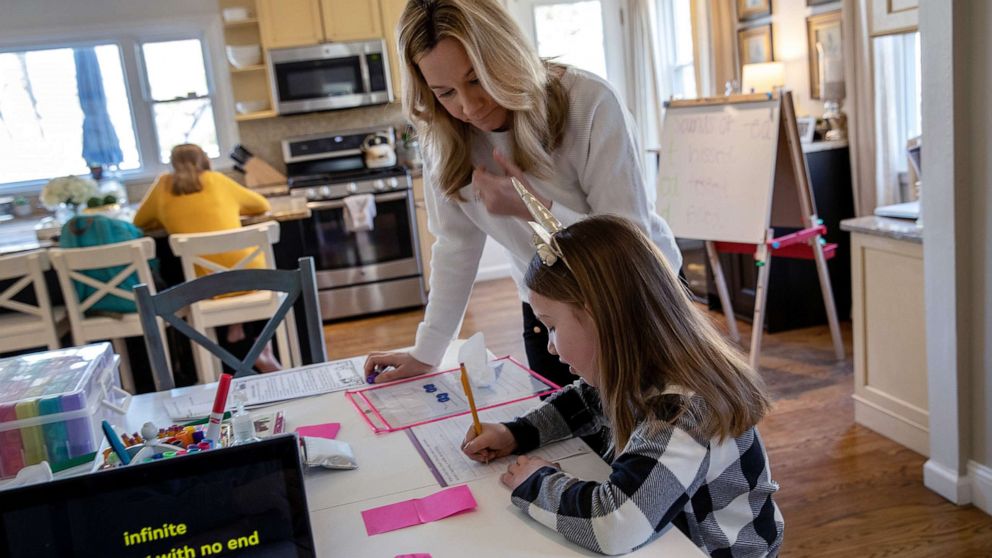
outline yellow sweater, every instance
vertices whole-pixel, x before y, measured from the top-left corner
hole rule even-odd
[[[241,228],[240,215],[258,215],[270,210],[270,204],[264,197],[244,187],[222,174],[214,171],[204,171],[198,176],[203,189],[195,193],[177,196],[172,193],[172,174],[163,174],[158,178],[141,204],[133,220],[133,224],[143,229],[163,228],[170,234],[201,233]],[[243,249],[210,256],[205,258],[225,267],[231,267],[250,253],[251,249]],[[264,268],[264,258],[260,255],[245,267]],[[197,266],[198,276],[207,273]]]

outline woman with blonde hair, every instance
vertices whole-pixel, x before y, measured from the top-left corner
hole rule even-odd
[[[583,481],[542,459],[519,456],[500,479],[512,491],[512,502],[531,517],[585,548],[607,554],[626,553],[649,542],[674,525],[709,556],[765,557],[778,555],[785,523],[772,497],[779,487],[771,478],[767,455],[756,426],[770,407],[758,376],[691,303],[681,282],[654,245],[631,222],[614,216],[594,216],[552,234],[550,243],[532,259],[525,279],[537,317],[552,331],[548,349],[574,370],[581,380],[559,391],[524,416],[504,424],[484,423],[478,437],[470,427],[462,451],[479,462],[531,450],[567,438],[602,433],[609,443],[602,455],[614,471],[605,482]]]
[[[212,171],[209,156],[196,144],[179,144],[171,149],[170,162],[174,172],[160,175],[142,202],[132,222],[142,229],[164,228],[168,234],[180,234],[210,232],[241,228],[241,215],[258,215],[271,210],[269,202],[262,196],[244,187],[221,173]],[[252,252],[247,248],[203,257],[225,267],[232,267]],[[262,373],[281,369],[268,345],[254,365]],[[229,343],[236,343],[246,338],[242,323],[228,326],[226,338]],[[244,266],[248,268],[265,268],[265,261],[260,254]],[[208,272],[196,265],[197,275],[204,275]]]
[[[375,382],[389,381],[424,373],[436,366],[461,323],[487,236],[502,245],[509,254],[523,304],[525,346],[531,368],[562,385],[575,378],[546,351],[548,333],[534,317],[520,278],[534,252],[526,210],[509,181],[514,176],[561,221],[569,225],[592,214],[616,214],[633,220],[662,250],[676,269],[682,260],[667,224],[653,211],[653,195],[640,176],[640,154],[629,115],[614,90],[604,80],[581,70],[541,59],[498,0],[410,0],[401,17],[399,27],[400,64],[403,71],[403,105],[425,148],[425,194],[429,228],[437,239],[433,247],[430,295],[423,323],[418,328],[415,348],[409,353],[372,353],[364,366]]]

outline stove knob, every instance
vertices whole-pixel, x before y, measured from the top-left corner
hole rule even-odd
[[[388,184],[390,188],[395,189],[399,187],[399,180],[395,177],[390,177],[388,180]]]
[[[330,186],[321,186],[319,192],[320,192],[320,196],[322,199],[326,199],[331,197],[331,190]]]
[[[306,191],[306,198],[309,200],[314,200],[318,198],[318,196],[317,192],[315,188],[307,188]]]
[[[350,182],[348,186],[348,191],[351,193],[356,193],[358,190],[358,184],[355,182]]]
[[[385,181],[381,179],[378,179],[373,182],[373,186],[374,190],[378,191],[382,191],[386,189],[386,185]]]

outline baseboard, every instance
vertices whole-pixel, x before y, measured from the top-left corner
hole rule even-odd
[[[929,456],[929,434],[928,429],[910,420],[859,395],[853,394],[855,414],[855,422],[872,430],[926,457]]]
[[[972,485],[967,475],[963,476],[929,458],[924,465],[924,486],[958,505],[965,505],[971,503],[972,491]]]
[[[971,489],[972,503],[987,514],[992,515],[992,468],[973,461],[969,461],[968,468],[971,485]]]
[[[479,267],[475,281],[478,282],[486,281],[503,278],[511,276],[511,266],[508,262],[504,264],[484,267]]]

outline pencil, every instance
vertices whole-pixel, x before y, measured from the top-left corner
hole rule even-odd
[[[461,381],[466,396],[468,400],[473,419],[474,429],[477,437],[482,434],[482,429],[474,399],[466,367],[465,367],[464,363],[461,363]]]

